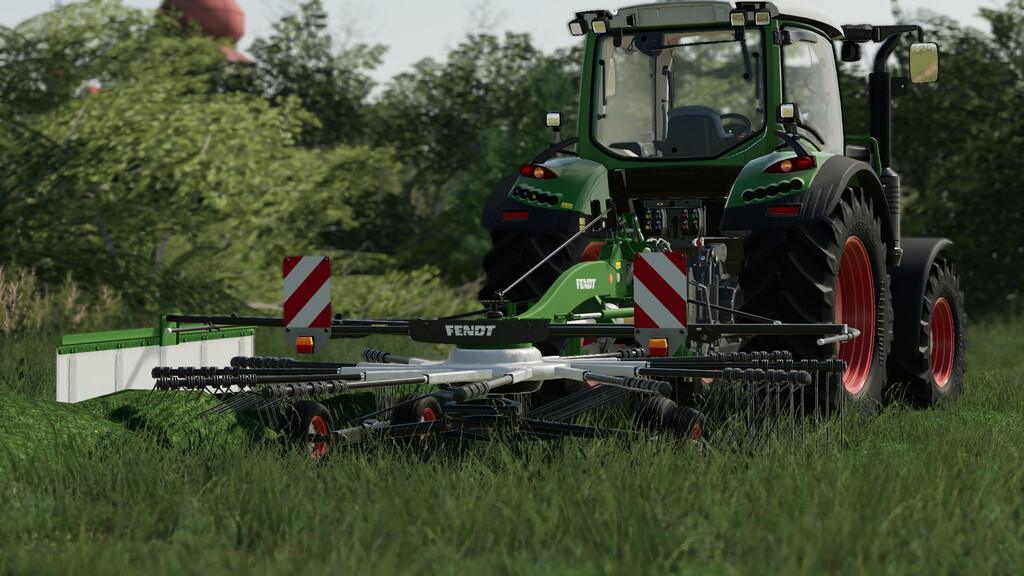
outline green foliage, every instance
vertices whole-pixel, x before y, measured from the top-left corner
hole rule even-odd
[[[461,279],[472,279],[480,273],[479,264],[491,243],[478,223],[483,206],[497,183],[542,151],[549,143],[550,133],[542,120],[547,111],[560,110],[563,114],[563,133],[567,139],[575,134],[580,50],[561,50],[547,56],[533,46],[527,34],[508,34],[502,39],[487,35],[470,36],[453,50],[443,64],[428,58],[416,63],[412,72],[400,74],[386,87],[377,106],[381,128],[377,137],[392,146],[403,166],[403,193],[409,204],[388,209],[380,204],[372,204],[381,214],[392,213],[388,226],[401,230],[412,241],[396,245],[396,252],[405,262],[436,261],[445,274]]]
[[[281,256],[316,250],[319,230],[328,225],[347,227],[354,222],[350,205],[364,196],[385,195],[396,187],[394,157],[387,149],[349,148],[310,149],[296,145],[315,118],[289,96],[271,106],[265,99],[241,92],[222,90],[229,76],[246,72],[227,63],[213,40],[152,26],[139,33],[122,35],[115,24],[124,10],[94,1],[72,11],[89,14],[89,18],[62,19],[58,10],[45,26],[28,26],[18,32],[45,45],[60,45],[65,36],[91,38],[104,46],[106,69],[98,60],[82,78],[110,78],[114,82],[93,95],[51,94],[54,105],[41,108],[5,108],[0,130],[0,262],[20,262],[33,267],[44,284],[61,283],[68,272],[87,285],[109,284],[119,292],[132,311],[234,307],[277,279]],[[12,94],[24,94],[33,84],[27,79],[28,88],[11,89]]]
[[[926,41],[938,41],[942,53],[939,83],[912,87],[908,95],[893,98],[893,163],[903,182],[903,205],[902,234],[909,236],[946,236],[956,244],[949,254],[954,260],[972,313],[1001,314],[1008,309],[1019,310],[1020,287],[1024,282],[1024,269],[1019,264],[1024,255],[1024,197],[1017,191],[1024,132],[1024,64],[1024,40],[1020,32],[1024,25],[1024,1],[1011,0],[1001,8],[983,8],[980,13],[993,25],[991,35],[944,17],[932,16],[918,22],[926,28]],[[866,80],[858,72],[843,74],[844,110],[847,133],[868,134]],[[906,75],[906,42],[890,61],[890,70],[896,75]]]
[[[29,271],[6,268],[0,264],[0,336],[11,337],[38,334],[45,330],[57,330],[98,331],[120,325],[124,308],[113,290],[104,285],[85,294],[69,273],[63,282],[53,290],[39,282],[35,275]]]
[[[1024,106],[1024,54],[1020,32],[1024,24],[1024,2],[1017,0],[1009,3],[1004,11],[986,10],[982,14],[993,23],[993,36],[986,36],[943,18],[933,23],[943,51],[939,84],[914,91],[894,109],[894,150],[899,150],[897,170],[904,174],[912,196],[907,208],[908,232],[949,236],[957,243],[952,253],[963,275],[965,292],[977,309],[996,313],[1012,303],[1008,299],[1023,296],[1019,288],[1024,282],[1024,270],[1019,264],[1024,255],[1024,198],[1018,193],[1019,168],[1024,138],[1024,119],[1019,112]]]
[[[306,129],[299,140],[305,145],[326,146],[342,143],[359,143],[365,140],[369,126],[366,100],[374,84],[365,73],[380,64],[386,46],[360,44],[338,51],[330,34],[326,32],[327,15],[320,0],[311,0],[300,5],[297,13],[288,15],[273,25],[273,32],[269,37],[256,39],[250,48],[257,65],[252,77],[252,92],[274,102],[283,97],[296,96],[302,101],[304,108],[316,117],[318,123]]]

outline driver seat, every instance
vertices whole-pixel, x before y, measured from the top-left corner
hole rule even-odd
[[[736,137],[725,132],[720,115],[713,109],[706,106],[683,106],[669,110],[666,139],[663,148],[663,157],[704,157],[715,156],[729,147],[731,141]]]

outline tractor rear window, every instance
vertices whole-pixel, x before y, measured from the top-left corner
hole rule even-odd
[[[747,28],[743,40],[736,40],[734,29],[643,32],[623,35],[620,44],[609,34],[598,45],[594,82],[593,138],[613,155],[627,158],[690,159],[718,157],[761,132],[765,126],[764,93],[764,54],[762,32],[757,28]]]

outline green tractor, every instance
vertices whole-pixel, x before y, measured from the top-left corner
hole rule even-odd
[[[850,342],[821,345],[808,335],[763,335],[732,342],[708,342],[707,350],[788,350],[801,359],[841,358],[850,366],[832,401],[861,400],[874,407],[894,392],[930,405],[952,402],[961,394],[966,345],[964,301],[952,263],[939,252],[952,243],[945,238],[902,238],[900,232],[900,178],[892,168],[891,99],[916,84],[937,81],[938,47],[923,41],[920,26],[841,25],[819,9],[767,2],[679,1],[576,13],[568,28],[573,35],[585,37],[577,137],[561,140],[559,114],[548,114],[547,124],[555,129],[551,146],[495,190],[482,216],[495,244],[483,263],[488,276],[480,299],[537,299],[564,270],[599,249],[602,231],[576,235],[606,207],[636,215],[644,237],[660,238],[689,257],[689,317],[702,322],[739,322],[729,310],[788,323],[846,324],[861,334]],[[844,133],[835,49],[838,44],[843,62],[859,61],[864,43],[879,44],[870,77],[870,135],[855,137]],[[910,78],[892,78],[885,65],[905,35],[915,40],[909,47]]]

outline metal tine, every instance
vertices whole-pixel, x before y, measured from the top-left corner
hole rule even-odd
[[[201,414],[205,414],[209,413],[214,414],[219,414],[233,409],[237,411],[236,407],[241,405],[252,399],[252,395],[259,395],[250,390],[240,392],[234,396],[200,413]]]
[[[262,397],[257,391],[249,390],[236,396],[236,398],[240,396],[242,397],[239,402],[231,404],[220,412],[233,411],[237,412],[250,409],[254,405],[263,401]]]
[[[276,408],[283,404],[289,400],[288,398],[279,398],[266,401],[264,404],[259,405],[258,409],[267,409]]]
[[[759,449],[763,448],[770,439],[771,430],[770,426],[771,418],[771,414],[770,383],[756,383],[752,404],[756,407],[754,411],[754,423],[755,427],[753,439],[758,442],[754,445]]]
[[[830,426],[832,403],[830,400],[826,405],[825,428],[825,448],[826,454],[830,453]],[[826,395],[829,400],[833,397],[832,390],[828,389]],[[826,385],[831,387],[831,381]]]
[[[157,388],[157,384],[155,381],[153,387],[151,391],[147,397],[145,403],[147,403],[148,404],[155,392]]]
[[[366,419],[385,413],[401,406],[407,405],[417,401],[419,398],[414,398],[394,404],[359,417],[349,420],[349,423],[358,423]]]
[[[768,440],[774,432],[776,442],[779,440],[782,428],[781,423],[783,419],[782,412],[782,403],[780,398],[784,385],[780,384],[773,386],[769,386],[768,393],[771,399]]]
[[[600,391],[595,393],[592,398],[586,398],[585,402],[563,406],[559,409],[544,415],[544,419],[549,420],[559,420],[573,417],[589,410],[601,403],[624,396],[632,392],[628,390],[614,385],[600,386]]]
[[[790,446],[792,449],[795,445],[795,418],[794,395],[795,384],[791,381],[789,383],[789,398],[788,396],[789,404],[790,430]]]
[[[222,400],[221,402],[198,413],[199,416],[214,413],[213,411],[226,405],[226,401]]]

